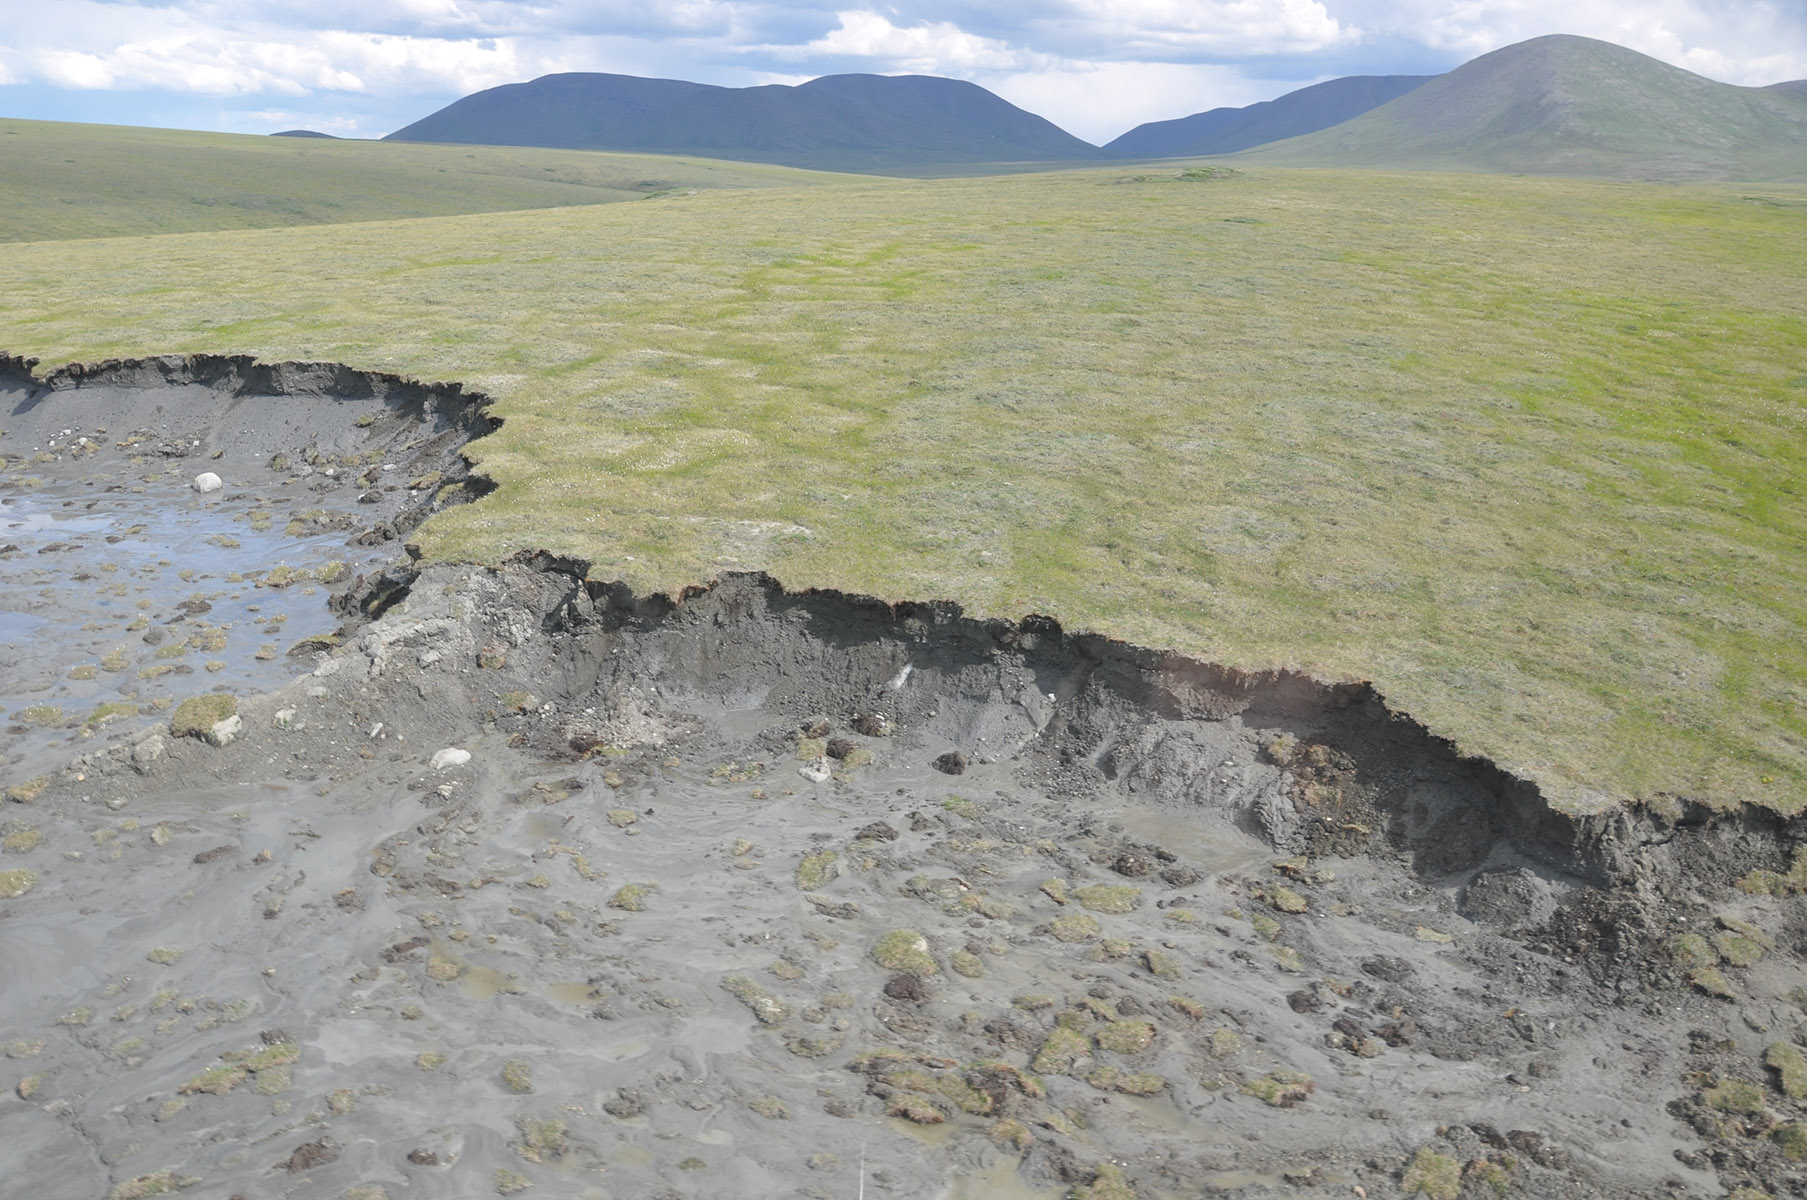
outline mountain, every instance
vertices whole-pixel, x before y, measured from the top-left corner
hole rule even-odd
[[[1391,76],[1354,76],[1330,80],[1288,93],[1276,99],[1240,108],[1219,108],[1178,119],[1145,123],[1104,145],[1105,152],[1119,157],[1158,158],[1229,153],[1335,126],[1418,88],[1435,76],[1395,75]]]
[[[269,136],[282,137],[325,139],[339,140],[336,136],[312,130],[298,129],[275,132]]]
[[[1244,161],[1277,165],[1504,171],[1668,179],[1807,180],[1807,91],[1800,82],[1751,89],[1716,82],[1610,43],[1560,34],[1531,40],[1484,55],[1390,102],[1332,128],[1243,152]]]
[[[569,72],[471,94],[388,136],[391,141],[495,144],[682,154],[850,171],[947,164],[1101,160],[1104,152],[969,82],[925,76],[834,75],[801,84],[736,88],[607,74]]]

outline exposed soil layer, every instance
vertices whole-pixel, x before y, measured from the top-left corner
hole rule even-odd
[[[188,1183],[205,1196],[474,1195],[907,1197],[1491,1195],[1637,1197],[1807,1193],[1807,870],[1797,822],[1692,809],[1558,814],[1525,782],[1456,754],[1366,687],[1234,672],[1061,629],[1054,621],[979,622],[949,604],[892,604],[736,575],[672,600],[585,579],[584,565],[539,556],[492,567],[394,564],[344,595],[342,643],[316,651],[301,679],[189,709],[47,772],[0,810],[0,1050],[12,1089],[0,1110],[0,1177],[43,1196],[137,1195]]]
[[[137,728],[181,696],[205,689],[267,690],[294,676],[296,655],[329,643],[337,624],[323,597],[396,558],[397,540],[437,508],[479,495],[488,483],[472,477],[458,449],[498,423],[485,414],[485,399],[449,385],[429,385],[322,364],[260,365],[247,358],[175,357],[66,367],[39,378],[30,361],[0,356],[0,633],[13,649],[0,679],[0,759],[27,774],[67,753],[66,745]],[[205,472],[219,477],[219,490],[198,493],[193,482]]]

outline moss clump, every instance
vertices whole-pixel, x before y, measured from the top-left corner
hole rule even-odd
[[[1727,964],[1734,967],[1749,967],[1764,957],[1765,949],[1759,942],[1740,933],[1728,931],[1715,935],[1713,942],[1715,948]]]
[[[146,955],[146,960],[159,965],[172,966],[180,962],[185,953],[181,947],[163,946],[158,946],[152,948]]]
[[[1091,1052],[1091,1041],[1083,1034],[1063,1026],[1054,1028],[1032,1061],[1031,1069],[1038,1074],[1068,1074],[1078,1059],[1089,1056]]]
[[[523,1175],[504,1168],[496,1168],[493,1176],[495,1192],[504,1197],[514,1195],[533,1187],[533,1182]]]
[[[645,910],[647,898],[659,886],[655,883],[646,882],[627,884],[618,889],[607,903],[609,907],[628,912],[640,912]]]
[[[1143,954],[1143,964],[1151,974],[1160,979],[1170,981],[1179,979],[1181,975],[1180,967],[1176,958],[1167,952],[1158,950],[1150,950]]]
[[[987,1135],[992,1142],[1002,1150],[1020,1155],[1026,1153],[1034,1143],[1034,1136],[1023,1122],[1012,1119],[998,1122],[989,1129]]]
[[[28,868],[16,868],[0,872],[0,899],[14,899],[24,896],[35,888],[40,880],[37,872]]]
[[[886,1116],[900,1118],[919,1125],[936,1125],[945,1123],[947,1116],[941,1109],[925,1097],[913,1094],[900,1094],[892,1099],[886,1110]]]
[[[1269,903],[1276,909],[1287,914],[1302,914],[1308,911],[1308,903],[1302,895],[1290,888],[1280,886],[1272,889],[1269,895]]]
[[[96,706],[84,720],[84,724],[98,728],[118,719],[138,714],[140,710],[137,705],[123,702],[106,702]]]
[[[1150,1096],[1158,1094],[1168,1088],[1167,1080],[1162,1076],[1150,1073],[1136,1073],[1122,1076],[1115,1081],[1114,1086],[1115,1090],[1124,1094],[1136,1096]]]
[[[22,723],[42,727],[54,725],[62,721],[64,715],[63,710],[54,705],[38,704],[21,709],[14,718]]]
[[[1788,871],[1783,873],[1762,869],[1754,870],[1738,882],[1737,887],[1750,894],[1766,894],[1782,897],[1807,893],[1807,847],[1796,851]]]
[[[1795,1162],[1807,1162],[1807,1126],[1797,1122],[1781,1125],[1770,1131],[1769,1137],[1788,1160]]]
[[[237,714],[238,702],[236,696],[220,693],[211,693],[183,700],[176,708],[171,718],[172,735],[205,738],[216,725]]]
[[[1068,1194],[1069,1200],[1135,1200],[1136,1193],[1119,1167],[1110,1163],[1104,1163],[1098,1167],[1091,1182],[1086,1185],[1073,1188]]]
[[[1732,999],[1736,995],[1725,975],[1715,966],[1701,966],[1690,973],[1690,980],[1693,986],[1704,993],[1723,999]]]
[[[1807,1058],[1798,1046],[1785,1042],[1777,1042],[1767,1048],[1764,1059],[1765,1065],[1775,1072],[1780,1090],[1791,1100],[1798,1101],[1807,1100]]]
[[[1294,1070],[1282,1069],[1243,1084],[1242,1091],[1261,1100],[1271,1106],[1282,1108],[1294,1107],[1308,1097],[1315,1089],[1315,1084],[1308,1075]]]
[[[950,959],[950,966],[955,973],[967,978],[981,978],[984,974],[984,964],[978,955],[965,950],[954,952]]]
[[[1719,1111],[1743,1115],[1754,1115],[1763,1111],[1765,1099],[1763,1089],[1756,1085],[1742,1080],[1726,1080],[1714,1086],[1703,1090],[1700,1101],[1708,1107]]]
[[[530,1162],[537,1163],[560,1158],[568,1151],[567,1125],[563,1120],[538,1118],[522,1115],[514,1119],[520,1139],[514,1147],[520,1156]]]
[[[1250,923],[1255,932],[1264,939],[1271,942],[1277,939],[1282,931],[1282,926],[1274,919],[1261,912],[1254,912],[1249,917]]]
[[[783,1101],[773,1096],[764,1096],[748,1103],[748,1108],[758,1115],[770,1120],[787,1120],[791,1118],[790,1111]]]
[[[196,1181],[178,1177],[172,1170],[168,1168],[140,1176],[115,1186],[107,1195],[108,1200],[142,1200],[147,1197],[164,1195],[193,1185]]]
[[[1085,941],[1098,936],[1101,931],[1100,923],[1093,917],[1084,913],[1069,913],[1056,918],[1050,925],[1050,930],[1056,939],[1069,943]]]
[[[47,776],[38,776],[8,788],[6,792],[6,798],[11,801],[24,804],[32,803],[41,797],[48,788],[50,782]]]
[[[1187,997],[1176,995],[1167,998],[1166,1004],[1176,1012],[1194,1021],[1202,1019],[1205,1011],[1203,1005]]]
[[[806,891],[816,891],[834,878],[838,872],[836,867],[837,853],[832,850],[824,850],[804,856],[793,874],[797,888]]]
[[[298,1061],[301,1056],[300,1046],[290,1041],[281,1041],[251,1053],[240,1060],[247,1071],[257,1072],[290,1065]]]
[[[940,970],[930,951],[927,939],[917,931],[905,929],[889,932],[879,939],[870,952],[874,961],[887,969],[925,976],[935,975]]]
[[[502,1084],[511,1092],[517,1094],[530,1094],[534,1089],[531,1065],[524,1060],[518,1059],[510,1059],[505,1061],[499,1073]]]
[[[1146,1050],[1154,1041],[1157,1031],[1151,1022],[1137,1020],[1118,1020],[1112,1022],[1094,1036],[1098,1047],[1120,1054],[1135,1054]]]
[[[225,1095],[234,1089],[251,1074],[240,1064],[220,1064],[211,1067],[180,1085],[177,1090],[180,1095],[200,1094]]]
[[[1428,1147],[1419,1150],[1403,1175],[1401,1186],[1406,1195],[1422,1194],[1429,1200],[1457,1200],[1461,1190],[1461,1163],[1456,1159]]]
[[[782,1002],[760,989],[756,983],[746,976],[737,975],[724,978],[721,986],[745,1005],[761,1024],[772,1026],[781,1025],[788,1015],[788,1010]]]
[[[1139,907],[1142,895],[1138,888],[1127,885],[1096,884],[1075,889],[1072,895],[1083,907],[1091,911],[1109,914],[1125,914]]]

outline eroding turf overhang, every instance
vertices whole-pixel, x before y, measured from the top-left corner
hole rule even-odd
[[[1380,853],[1405,855],[1420,878],[1447,883],[1510,862],[1532,862],[1579,882],[1613,889],[1687,872],[1728,882],[1758,864],[1785,870],[1797,823],[1760,810],[1724,812],[1689,803],[1612,805],[1581,813],[1554,805],[1536,783],[1461,751],[1363,682],[1325,682],[1292,670],[1245,671],[1083,632],[1070,632],[1046,615],[1015,621],[970,617],[954,601],[894,601],[818,588],[793,590],[764,573],[730,573],[672,596],[591,579],[584,561],[535,551],[493,567],[419,563],[369,581],[370,595],[387,608],[424,576],[433,595],[477,592],[507,599],[501,606],[474,606],[472,644],[507,646],[528,626],[545,636],[520,681],[567,712],[606,696],[649,695],[674,711],[759,709],[805,721],[821,714],[839,728],[875,718],[987,761],[1010,763],[1046,794],[1088,803],[1139,793],[1216,820],[1226,816],[1283,852],[1315,858]],[[555,723],[525,733],[535,750],[556,757],[569,730]],[[419,613],[397,612],[384,639]]]

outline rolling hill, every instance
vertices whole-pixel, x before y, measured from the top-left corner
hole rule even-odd
[[[1418,88],[1435,76],[1393,75],[1389,76],[1354,76],[1330,80],[1291,92],[1276,99],[1238,108],[1218,108],[1177,119],[1145,123],[1104,145],[1105,152],[1121,157],[1158,158],[1229,153],[1335,126]]]
[[[704,155],[820,169],[865,170],[966,163],[1073,162],[1105,159],[1104,152],[971,83],[927,76],[834,75],[801,84],[737,88],[608,74],[570,72],[489,89],[466,97],[389,135],[388,141],[470,143]]]
[[[0,172],[0,243],[342,223],[571,206],[643,199],[682,190],[728,187],[810,186],[832,177],[775,166],[497,146],[461,147],[386,144],[348,139],[225,134],[0,118],[0,150],[9,169]]]
[[[1539,38],[1494,51],[1341,125],[1243,153],[1245,161],[1280,165],[1500,171],[1659,179],[1807,180],[1807,93],[1798,82],[1751,89],[1716,82],[1608,42],[1562,35]]]

